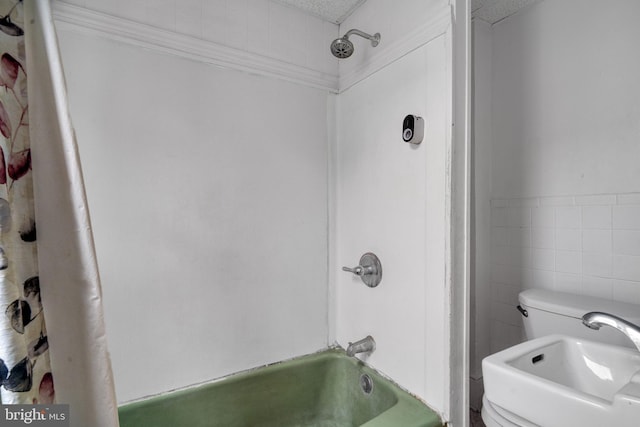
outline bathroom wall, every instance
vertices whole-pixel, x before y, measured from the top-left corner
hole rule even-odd
[[[334,265],[337,340],[342,346],[371,334],[377,342],[377,350],[364,359],[423,399],[447,418],[449,398],[448,386],[449,358],[449,293],[445,269],[447,262],[447,177],[450,152],[450,111],[451,102],[450,47],[445,33],[450,21],[431,39],[429,27],[437,26],[432,19],[437,16],[449,17],[447,6],[431,1],[401,9],[386,2],[369,0],[341,25],[341,32],[354,28],[383,33],[380,45],[374,49],[357,40],[354,64],[358,64],[360,75],[369,77],[348,84],[337,100],[337,143],[335,148],[336,190],[336,235]],[[377,288],[368,288],[353,274],[340,271],[340,266],[356,266],[362,254],[371,251],[380,257],[383,270],[382,282]],[[408,22],[416,27],[404,27],[405,35],[420,33],[425,37],[407,53],[376,68],[386,43],[397,46],[404,44],[399,31],[407,10],[412,10]],[[420,146],[412,146],[402,141],[402,120],[407,113],[425,117],[425,139]],[[346,61],[341,63],[341,88],[344,81],[342,73],[348,66]],[[367,67],[374,67],[374,72],[367,73]]]
[[[107,330],[119,402],[123,402],[216,378],[234,372],[312,352],[327,347],[328,323],[327,281],[328,91],[260,75],[210,65],[118,39],[116,34],[70,23],[67,15],[57,23],[74,124],[77,132],[102,279]],[[281,18],[290,25],[299,19],[287,9]],[[320,62],[328,50],[325,43],[312,60]],[[98,18],[116,28],[119,24],[102,15]]]
[[[640,170],[638,166],[640,125],[640,57],[635,54],[640,33],[636,18],[640,15],[640,4],[634,0],[620,0],[604,3],[593,0],[556,0],[537,3],[491,27],[491,46],[476,50],[476,56],[492,54],[492,61],[475,74],[486,83],[482,73],[490,72],[492,76],[492,94],[476,91],[476,113],[491,107],[491,117],[475,114],[477,138],[480,120],[491,120],[491,157],[476,156],[476,176],[491,173],[491,187],[476,188],[477,205],[492,219],[488,238],[486,220],[475,250],[491,252],[491,281],[476,281],[476,294],[490,295],[490,302],[475,298],[491,316],[490,334],[477,334],[475,340],[489,342],[492,353],[522,340],[521,320],[515,308],[518,291],[527,288],[547,288],[640,303],[640,240],[638,236],[640,207]],[[487,35],[483,35],[476,33],[476,41]]]

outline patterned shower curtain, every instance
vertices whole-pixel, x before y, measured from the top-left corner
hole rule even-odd
[[[118,427],[117,404],[109,356],[102,304],[102,294],[77,145],[70,118],[61,60],[49,0],[0,0],[0,404],[64,403],[70,406],[70,427]],[[52,367],[56,374],[56,389],[54,393]],[[36,241],[36,218],[39,228]],[[40,275],[43,279],[41,295]]]
[[[49,358],[47,335],[40,293],[34,205],[29,126],[29,108],[27,96],[27,72],[22,2],[17,0],[0,0],[0,132],[2,136],[0,140],[0,311],[0,402],[5,403],[53,403],[55,396]]]

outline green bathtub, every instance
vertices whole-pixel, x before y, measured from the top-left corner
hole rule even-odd
[[[330,350],[239,374],[205,385],[171,393],[119,407],[120,427],[363,427],[434,427],[443,425],[438,416],[422,403],[354,358],[349,358],[342,350]],[[368,394],[363,389],[372,388]]]

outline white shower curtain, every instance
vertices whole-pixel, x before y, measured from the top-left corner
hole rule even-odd
[[[57,403],[69,403],[71,427],[118,427],[117,407],[103,319],[101,290],[86,199],[75,138],[69,115],[63,73],[50,7],[49,0],[24,0],[24,4],[29,111],[36,220],[38,227],[38,253],[42,300],[48,334],[49,350]]]

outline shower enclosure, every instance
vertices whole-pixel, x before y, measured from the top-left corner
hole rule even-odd
[[[118,400],[120,404],[229,375],[235,372],[340,345],[370,335],[376,338],[376,352],[359,356],[428,403],[446,421],[458,416],[459,397],[465,393],[456,376],[463,371],[464,283],[452,290],[452,233],[454,213],[453,185],[464,172],[453,159],[464,156],[464,140],[453,150],[454,94],[454,12],[448,0],[403,0],[403,9],[387,2],[367,1],[339,26],[270,1],[201,3],[202,8],[178,8],[137,15],[134,8],[119,10],[107,3],[99,10],[60,1],[53,5],[84,173],[104,293],[104,307]],[[376,253],[384,263],[384,280],[373,289],[341,270],[367,252]],[[402,120],[409,113],[425,118],[425,142],[415,147],[402,141]],[[328,48],[339,35],[349,35],[356,48],[348,59],[336,60]],[[347,33],[353,28],[380,31],[382,38],[376,47]],[[463,239],[454,246],[464,252]],[[464,23],[464,8],[457,22]]]

